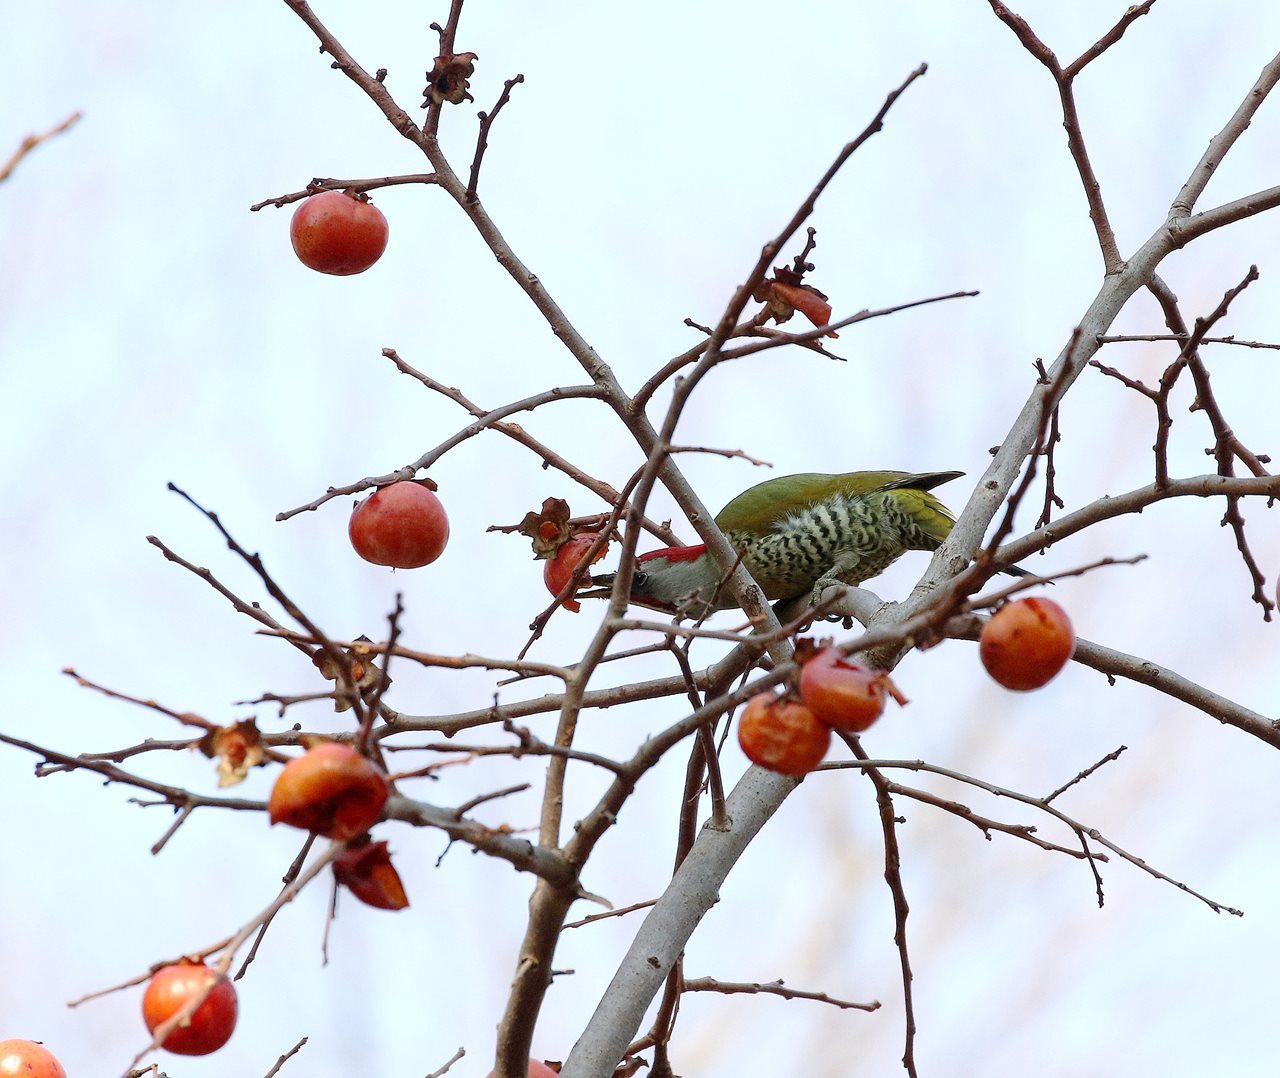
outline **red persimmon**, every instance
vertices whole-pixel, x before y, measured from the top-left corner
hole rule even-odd
[[[205,995],[189,1016],[181,1020],[166,1036],[161,1046],[171,1052],[183,1055],[207,1055],[221,1048],[230,1038],[237,1021],[237,1001],[235,989],[226,977],[200,963],[183,962],[161,968],[152,977],[143,996],[143,1015],[149,1031],[154,1032],[195,999]]]
[[[572,536],[559,547],[554,555],[544,562],[544,583],[551,595],[557,595],[582,563],[598,537],[599,532],[582,532]],[[580,605],[571,595],[561,604],[567,609],[575,613],[580,610]],[[607,551],[608,545],[606,540],[591,560],[592,564],[602,559]]]
[[[269,819],[272,824],[280,822],[345,842],[363,833],[378,820],[389,793],[387,778],[372,762],[348,746],[337,742],[321,742],[287,763],[274,783],[268,802]]]
[[[871,670],[845,658],[837,649],[829,647],[820,650],[802,666],[799,681],[800,697],[817,718],[832,728],[852,733],[861,733],[873,724],[883,711],[886,693],[892,690],[888,675],[881,671]]]
[[[310,269],[331,275],[352,275],[365,271],[379,259],[387,244],[388,226],[384,215],[366,199],[341,191],[326,191],[314,195],[302,202],[293,215],[290,227],[292,245],[299,260]]]
[[[1067,613],[1055,602],[1046,598],[1032,597],[1010,602],[1001,607],[984,626],[980,638],[980,659],[991,677],[1003,686],[1013,691],[1028,691],[1042,687],[1062,669],[1074,653],[1075,635]]]
[[[412,480],[398,482],[381,488],[368,498],[356,504],[349,521],[349,539],[357,554],[371,563],[405,569],[422,567],[435,561],[444,551],[449,535],[448,518],[439,499],[426,483]]]
[[[815,717],[812,711],[800,701],[768,692],[751,697],[742,711],[738,725],[738,741],[745,755],[754,763],[769,770],[797,777],[808,773],[821,761],[829,746],[831,734],[829,728]]]
[[[39,1043],[21,1039],[0,1040],[0,1078],[66,1078],[66,1072],[56,1057]]]

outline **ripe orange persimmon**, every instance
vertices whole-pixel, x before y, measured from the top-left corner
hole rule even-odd
[[[360,835],[378,820],[389,793],[387,778],[373,763],[350,747],[336,742],[321,742],[287,763],[274,783],[268,802],[268,811],[271,824],[281,822],[344,842]]]
[[[738,740],[743,752],[753,763],[770,770],[792,776],[801,776],[809,772],[821,761],[829,746],[831,734],[828,726],[818,720],[807,706],[795,699],[765,691],[752,697],[742,711],[738,726]]]
[[[66,1072],[56,1057],[38,1042],[20,1039],[0,1040],[0,1078],[66,1078]]]
[[[350,542],[360,557],[371,563],[405,569],[422,567],[435,561],[445,549],[449,535],[448,519],[440,500],[426,482],[409,480],[394,483],[378,489],[374,494],[354,505],[348,528]]]
[[[1001,607],[984,626],[980,639],[980,659],[991,677],[1004,687],[1014,691],[1028,691],[1042,687],[1056,675],[1071,658],[1075,647],[1075,636],[1070,620],[1061,606],[1049,599],[1032,597],[1012,601]]]
[[[152,977],[143,996],[143,1015],[149,1031],[153,1033],[196,997],[208,991],[191,1015],[179,1022],[160,1045],[170,1052],[183,1055],[207,1055],[221,1048],[230,1038],[237,1021],[237,999],[235,989],[226,977],[200,963],[183,962],[161,968]]]
[[[387,244],[388,226],[384,215],[364,197],[341,191],[326,191],[311,196],[301,203],[291,219],[290,236],[297,257],[308,268],[331,275],[352,275],[365,271],[380,258]]]

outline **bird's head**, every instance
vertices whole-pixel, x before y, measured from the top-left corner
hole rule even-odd
[[[637,556],[631,583],[630,601],[665,613],[699,617],[711,612],[710,602],[717,589],[719,576],[704,544],[664,548]],[[591,585],[604,589],[612,589],[616,573],[593,575]],[[714,609],[723,608],[718,602]]]

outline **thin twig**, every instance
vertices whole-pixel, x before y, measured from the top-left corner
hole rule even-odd
[[[1181,344],[1185,338],[1175,334],[1168,333],[1164,334],[1141,334],[1099,335],[1096,339],[1100,344],[1146,342],[1176,342]],[[1201,339],[1200,344],[1222,344],[1254,349],[1280,350],[1280,343],[1236,339],[1234,334],[1222,337],[1207,336]]]
[[[1082,859],[1089,855],[1044,839],[1039,836],[1035,825],[1006,823],[981,815],[962,803],[920,789],[892,781],[889,785],[889,793],[907,797],[918,802],[938,808],[971,824],[982,832],[989,842],[992,838],[992,832],[997,831],[1028,842],[1044,850]],[[1106,861],[1106,855],[1095,855],[1099,860]]]
[[[593,914],[579,920],[565,923],[562,928],[566,930],[581,927],[604,919],[622,916],[643,909],[652,907],[655,903],[655,898],[612,910],[605,911],[601,913]]]
[[[1121,858],[1155,878],[1170,884],[1202,902],[1216,913],[1228,913],[1234,916],[1243,916],[1242,911],[1222,904],[1194,890],[1187,885],[1154,868],[1145,861],[1104,837],[1098,830],[1081,823],[1049,803],[1047,799],[1021,793],[951,769],[927,763],[922,760],[880,760],[863,762],[861,758],[850,761],[828,762],[820,770],[872,767],[879,769],[899,768],[939,775],[982,790],[995,796],[1009,798],[1042,811],[1054,817],[1074,832],[1101,844]]]
[[[1234,463],[1238,458],[1256,476],[1268,475],[1263,458],[1247,449],[1228,424],[1213,393],[1208,372],[1195,346],[1200,334],[1224,315],[1232,299],[1258,277],[1256,266],[1252,266],[1239,285],[1228,291],[1208,320],[1197,319],[1194,332],[1187,334],[1187,342],[1182,351],[1196,387],[1196,398],[1193,408],[1203,411],[1209,420],[1215,436],[1213,451],[1220,476],[1234,476]],[[1238,498],[1228,494],[1226,511],[1222,523],[1232,528],[1238,550],[1253,583],[1252,599],[1262,607],[1264,621],[1269,621],[1274,604],[1264,590],[1265,579],[1248,544]],[[1154,273],[1149,286],[1164,312],[1167,326],[1175,333],[1187,333],[1176,297],[1166,283]],[[1162,456],[1158,450],[1157,463],[1158,469]],[[1157,486],[1161,485],[1158,471]]]
[[[167,560],[184,568],[202,580],[230,602],[237,611],[282,635],[288,632],[282,624],[269,614],[257,603],[244,600],[219,581],[206,567],[198,566],[179,555],[154,535],[147,535],[147,542],[157,548]],[[297,641],[289,641],[310,658],[314,655],[315,648]]]
[[[962,290],[924,298],[874,310],[864,310],[829,324],[800,332],[770,331],[765,340],[721,350],[721,357],[726,360],[738,359],[771,349],[793,344],[804,344],[815,342],[832,331],[863,322],[920,307],[956,299],[977,297],[980,293],[975,290]]]
[[[287,886],[297,879],[303,868],[317,838],[316,834],[309,834],[295,857],[281,878],[281,883]],[[243,978],[254,961],[273,918],[274,914],[260,925],[247,954],[233,978],[236,982]]]
[[[914,1054],[916,1027],[914,1010],[913,979],[906,932],[909,909],[901,873],[901,855],[897,835],[897,824],[890,783],[876,767],[868,764],[869,757],[856,736],[836,731],[861,764],[864,773],[874,786],[884,843],[884,878],[892,896],[895,914],[894,942],[899,954],[904,1008],[904,1050],[902,1061],[909,1078],[918,1078]]]
[[[266,802],[247,799],[205,796],[182,788],[166,785],[126,771],[112,763],[63,753],[48,747],[0,733],[0,742],[25,750],[46,760],[65,765],[67,770],[84,770],[100,774],[109,782],[116,782],[158,794],[162,799],[161,803],[179,807],[215,807],[241,811],[265,811]]]
[[[308,1042],[309,1038],[305,1035],[290,1049],[284,1054],[280,1056],[276,1062],[263,1078],[272,1078],[279,1073],[284,1064],[301,1050],[304,1045]]]
[[[312,179],[304,189],[266,199],[250,206],[250,212],[257,212],[269,206],[280,208],[286,205],[309,197],[318,192],[331,190],[361,192],[399,185],[425,185],[437,183],[439,178],[433,173],[420,173],[351,180],[317,177]]]
[[[1051,792],[1043,798],[1045,804],[1050,803],[1072,786],[1080,782],[1091,775],[1101,767],[1108,763],[1116,760],[1123,752],[1127,751],[1127,746],[1123,745],[1106,755]]]
[[[728,982],[709,977],[686,979],[683,983],[683,992],[713,992],[725,994],[767,994],[786,999],[799,999],[820,1002],[842,1009],[855,1009],[872,1012],[882,1008],[879,1001],[863,1003],[838,999],[824,992],[805,991],[786,987],[782,980],[764,983],[756,982]]]
[[[1128,25],[1141,14],[1145,14],[1154,0],[1130,9],[1112,29],[1068,67],[1063,67],[1052,50],[1035,34],[1026,20],[1012,11],[1000,0],[988,0],[997,17],[1009,27],[1028,52],[1049,70],[1057,86],[1069,150],[1077,169],[1086,198],[1107,275],[1115,273],[1123,262],[1101,192],[1101,186],[1093,167],[1086,147],[1074,96],[1073,79],[1084,67],[1120,39]]]
[[[464,1058],[466,1054],[465,1047],[459,1047],[450,1059],[445,1062],[441,1067],[427,1075],[426,1078],[442,1078],[451,1068],[454,1064]]]
[[[1071,79],[1121,39],[1130,25],[1151,10],[1156,0],[1143,0],[1143,2],[1132,6],[1127,9],[1116,24],[1094,44],[1087,49],[1074,61],[1063,69],[1064,76]]]
[[[380,649],[383,659],[381,671],[373,691],[367,701],[367,708],[355,740],[355,748],[362,754],[366,754],[372,747],[372,735],[375,716],[379,713],[382,698],[390,682],[389,672],[391,659],[395,652],[400,634],[401,619],[404,612],[402,592],[396,592],[394,608],[388,618],[388,636],[385,645]]]
[[[312,31],[320,42],[322,51],[333,57],[332,66],[343,73],[357,85],[383,113],[392,126],[406,139],[417,141],[421,132],[408,114],[399,106],[381,81],[363,69],[313,12],[307,0],[283,0],[286,4]],[[459,6],[461,0],[454,0]]]
[[[351,655],[335,646],[312,619],[293,601],[267,570],[260,555],[246,550],[234,537],[222,522],[218,514],[205,508],[183,489],[171,482],[166,486],[200,512],[215,528],[223,538],[229,549],[243,560],[256,574],[269,593],[293,620],[304,628],[321,651],[341,673],[343,681],[342,688],[348,693],[356,719],[363,724],[365,720],[365,708],[356,684],[358,679],[353,676]]]
[[[503,90],[492,110],[487,113],[482,111],[478,114],[480,121],[475,152],[466,191],[467,202],[475,202],[479,174],[483,157],[488,145],[488,137],[489,131],[498,114],[510,99],[512,89],[516,85],[524,82],[524,74],[518,74],[513,78],[505,81]]]
[[[83,114],[77,110],[61,122],[46,130],[26,136],[9,159],[0,165],[0,182],[8,180],[20,162],[39,145],[68,130],[81,119]]]
[[[75,680],[80,687],[90,689],[109,698],[131,703],[157,712],[175,720],[184,725],[192,726],[208,732],[217,729],[217,724],[191,712],[177,712],[151,699],[144,699],[111,689],[86,679],[71,667],[66,667],[61,672]]]

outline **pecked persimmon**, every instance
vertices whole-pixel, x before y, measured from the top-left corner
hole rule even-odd
[[[754,696],[748,701],[739,718],[738,739],[744,754],[754,763],[769,770],[796,777],[806,774],[820,763],[829,746],[831,735],[829,727],[820,721],[806,705],[796,699],[766,691]]]
[[[544,562],[544,584],[553,596],[558,594],[586,558],[599,533],[594,530],[574,534],[558,548],[553,556]],[[571,595],[561,604],[567,609],[575,613],[580,610],[580,605]],[[609,547],[606,540],[591,560],[593,564],[603,558]]]
[[[347,745],[335,742],[321,742],[287,763],[274,783],[268,802],[268,813],[271,824],[283,823],[340,841],[350,840],[363,833],[378,820],[390,791],[386,777],[372,762]]]
[[[816,327],[820,328],[828,325],[831,319],[832,307],[824,295],[811,286],[790,284],[775,280],[770,286],[775,296],[798,311]],[[840,335],[833,330],[828,332],[827,337],[836,338]]]
[[[833,647],[825,647],[816,652],[801,668],[799,686],[801,699],[818,719],[834,729],[852,733],[864,732],[877,720],[883,711],[886,693],[893,691],[887,674],[864,667],[848,659]]]

